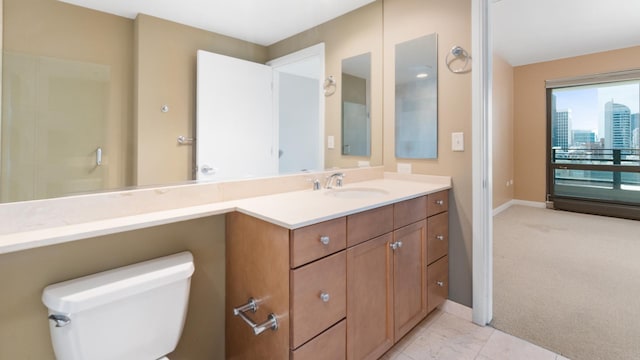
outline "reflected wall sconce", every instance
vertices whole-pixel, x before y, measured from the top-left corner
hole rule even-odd
[[[452,72],[458,74],[463,73],[467,73],[471,71],[471,66],[470,61],[471,57],[465,49],[460,46],[453,46],[447,54],[445,61],[447,68]],[[457,68],[452,68],[452,64],[458,60],[463,62],[462,66]]]

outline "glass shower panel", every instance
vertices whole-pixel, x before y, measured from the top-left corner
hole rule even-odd
[[[109,149],[105,142],[106,125],[110,84],[109,66],[6,52],[3,58],[2,144],[1,197],[2,202],[19,201],[55,197],[103,189],[107,173]]]

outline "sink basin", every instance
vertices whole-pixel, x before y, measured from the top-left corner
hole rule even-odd
[[[358,188],[341,188],[328,190],[324,195],[340,198],[354,199],[380,197],[378,196],[388,195],[388,192],[385,190],[374,188],[370,188],[360,187]]]

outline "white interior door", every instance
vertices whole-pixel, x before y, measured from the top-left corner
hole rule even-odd
[[[197,113],[196,146],[197,180],[218,180],[273,175],[278,173],[277,127],[272,116],[272,69],[268,66],[200,50],[197,54]]]

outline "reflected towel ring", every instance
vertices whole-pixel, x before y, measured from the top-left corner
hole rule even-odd
[[[336,90],[336,82],[335,78],[331,75],[325,79],[323,86],[324,91],[324,95],[327,97],[330,96],[334,94]]]
[[[456,45],[448,52],[445,61],[447,68],[452,72],[457,74],[462,73],[466,73],[471,71],[470,61],[471,57],[466,50],[461,47]],[[456,59],[459,59],[465,62],[460,68],[452,69],[451,65]]]

